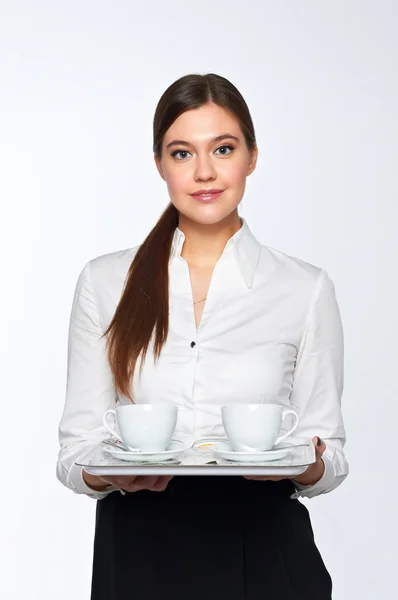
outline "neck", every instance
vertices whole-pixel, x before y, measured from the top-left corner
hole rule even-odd
[[[232,215],[220,222],[211,225],[201,224],[193,221],[180,214],[178,227],[185,234],[185,239],[181,254],[190,266],[201,268],[213,268],[221,256],[228,241],[242,226],[240,218],[236,210]]]

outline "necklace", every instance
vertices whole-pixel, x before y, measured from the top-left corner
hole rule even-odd
[[[205,300],[206,300],[207,296],[201,300],[194,302],[193,303],[194,305],[202,302]]]

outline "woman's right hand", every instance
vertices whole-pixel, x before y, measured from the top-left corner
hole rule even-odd
[[[109,484],[119,489],[122,489],[128,492],[133,492],[142,490],[157,491],[164,491],[173,476],[98,476],[87,473],[83,468],[83,479],[88,486],[95,491],[104,491]]]

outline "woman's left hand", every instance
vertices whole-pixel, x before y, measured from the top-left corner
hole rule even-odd
[[[304,485],[313,485],[321,479],[324,473],[325,466],[322,459],[322,455],[326,448],[326,444],[317,436],[312,439],[315,446],[316,454],[316,462],[309,466],[306,471],[299,475],[291,477],[263,476],[243,476],[249,480],[255,480],[264,481],[262,480],[279,481],[285,479],[293,479],[298,483]]]

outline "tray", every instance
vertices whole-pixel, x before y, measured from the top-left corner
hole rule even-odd
[[[95,447],[92,454],[84,461],[76,461],[77,465],[83,467],[89,473],[95,475],[168,475],[172,476],[183,475],[241,475],[276,476],[287,477],[299,475],[305,471],[307,467],[315,462],[316,458],[314,445],[311,439],[295,438],[289,438],[285,441],[295,447],[291,454],[282,459],[263,463],[237,463],[215,458],[210,445],[204,450],[199,449],[200,445],[210,440],[196,440],[183,454],[180,461],[172,461],[161,463],[129,463],[112,457],[105,453],[101,444]],[[212,440],[212,442],[221,440]]]

